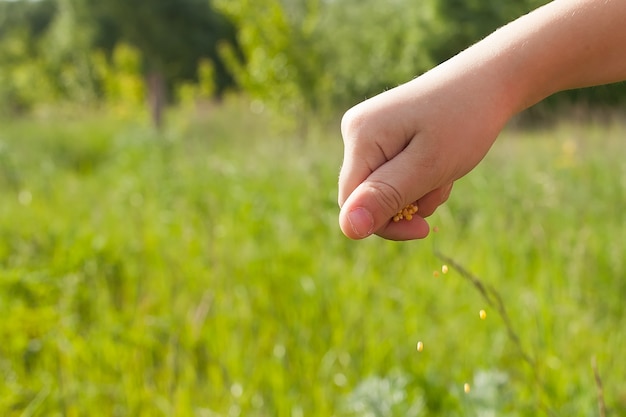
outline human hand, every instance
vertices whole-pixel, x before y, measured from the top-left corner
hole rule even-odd
[[[448,61],[410,82],[381,94],[350,109],[342,121],[342,133],[344,141],[344,160],[339,179],[340,228],[349,238],[359,239],[374,234],[390,239],[403,240],[426,237],[429,227],[424,219],[447,199],[453,182],[470,171],[482,159],[505,124],[512,115],[534,104],[556,91],[614,82],[626,79],[626,56],[623,51],[626,38],[623,23],[626,16],[626,2],[619,0],[596,1],[592,0],[555,0],[505,26]],[[412,201],[420,207],[412,221],[391,222],[392,216]]]
[[[449,196],[453,182],[474,168],[486,153],[511,114],[511,106],[505,105],[506,95],[490,71],[477,71],[453,60],[414,80],[381,94],[350,109],[342,119],[342,133],[344,141],[344,160],[339,181],[340,228],[347,237],[358,239],[374,234],[393,240],[406,240],[426,237],[430,228],[424,219],[433,213]],[[392,222],[391,218],[406,205],[415,201],[420,209],[411,221]]]

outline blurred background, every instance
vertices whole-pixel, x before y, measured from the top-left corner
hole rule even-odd
[[[0,415],[13,416],[453,416],[620,415],[626,413],[626,358],[622,355],[626,339],[625,189],[626,185],[624,105],[626,90],[624,83],[559,93],[513,119],[483,164],[456,185],[452,198],[430,220],[440,230],[421,242],[393,243],[374,238],[358,243],[343,238],[337,225],[336,181],[343,154],[338,121],[348,107],[427,71],[511,20],[547,2],[535,0],[0,0]]]
[[[256,100],[254,107],[261,110],[265,105],[298,118],[333,117],[355,103],[414,77],[452,56],[505,23],[545,2],[534,0],[498,3],[474,1],[432,0],[417,1],[403,0],[373,1],[334,0],[252,1],[201,0],[165,1],[18,0],[0,2],[0,111],[9,116],[24,115],[61,104],[129,112],[148,103],[154,124],[160,125],[164,108],[201,101],[219,100],[228,94],[243,94]],[[612,86],[565,94],[557,101],[612,105],[623,102],[626,91],[624,86]]]

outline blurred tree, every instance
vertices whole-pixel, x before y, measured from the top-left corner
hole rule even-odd
[[[94,27],[87,24],[86,17],[89,16],[90,11],[86,4],[75,0],[55,0],[56,11],[44,36],[40,40],[40,54],[45,58],[47,67],[52,74],[56,74],[58,86],[63,95],[81,103],[87,103],[94,102],[97,98],[97,87],[92,68],[91,61],[92,42]]]
[[[136,103],[136,93],[142,91],[151,97],[153,122],[160,126],[165,97],[176,91],[177,98],[189,101],[213,95],[219,97],[227,89],[237,84],[248,94],[275,109],[305,129],[310,115],[332,117],[337,111],[410,79],[452,56],[512,19],[548,1],[546,0],[135,0],[0,0],[0,107],[26,111],[35,104],[64,99],[83,103],[101,100],[116,91],[112,98]],[[626,101],[626,84],[558,94],[551,103],[578,102],[618,104]],[[131,94],[123,95],[111,80],[121,71],[115,54],[129,46],[140,61],[131,70],[139,72],[148,88],[133,88]],[[124,77],[137,87],[137,76],[124,67]]]
[[[35,37],[37,37],[44,33],[51,21],[56,9],[55,3],[51,0],[42,0],[38,1],[0,1],[0,38],[6,36],[14,30],[18,28],[25,29]]]
[[[159,126],[166,95],[179,83],[186,81],[198,81],[200,67],[201,76],[206,76],[207,61],[210,62],[213,92],[218,97],[228,88],[233,86],[234,82],[217,51],[217,42],[234,42],[234,29],[224,16],[215,11],[208,0],[137,0],[130,2],[123,0],[16,0],[10,2],[0,1],[0,56],[3,66],[0,70],[0,78],[4,85],[0,87],[0,99],[15,106],[27,108],[31,93],[24,92],[16,77],[31,82],[43,74],[60,96],[75,101],[93,101],[106,91],[106,80],[100,80],[102,60],[94,51],[102,50],[112,66],[117,45],[122,43],[137,48],[141,58],[140,70],[144,73],[153,107],[153,120]]]
[[[437,33],[437,37],[433,39],[433,57],[437,63],[442,62],[481,39],[490,33],[514,19],[549,1],[547,0],[509,0],[505,1],[499,0],[437,0],[433,3],[443,25]]]
[[[48,75],[49,69],[45,61],[40,55],[38,41],[49,29],[56,11],[56,4],[50,0],[42,0],[37,2],[7,1],[0,1],[0,67],[0,113],[15,113],[29,110],[35,102],[42,99],[51,99],[59,94],[58,87]]]
[[[234,21],[237,28],[237,39],[244,58],[240,61],[228,46],[221,49],[238,81],[247,92],[293,119],[306,124],[306,115],[331,116],[337,109],[394,86],[409,79],[432,66],[429,44],[437,23],[433,0],[414,2],[407,0],[291,0],[217,0],[216,5]]]
[[[272,0],[216,0],[216,6],[234,21],[237,31],[237,44],[240,49],[236,51],[231,45],[221,44],[221,51],[236,79],[237,83],[249,93],[276,108],[293,120],[297,120],[299,128],[306,129],[308,115],[320,112],[323,105],[321,98],[324,92],[329,90],[330,78],[320,52],[322,45],[317,33],[321,0],[294,0],[290,1]]]
[[[94,53],[93,60],[94,68],[100,81],[103,95],[108,107],[112,109],[118,116],[131,116],[136,115],[137,109],[143,108],[145,101],[145,84],[142,77],[141,60],[141,55],[137,49],[124,43],[117,43],[114,49],[111,58],[107,59],[102,51]]]
[[[137,48],[143,56],[150,104],[155,125],[160,126],[162,119],[161,115],[167,93],[171,91],[175,84],[184,80],[197,79],[197,68],[202,60],[209,59],[213,63],[216,91],[218,95],[234,83],[215,48],[218,42],[233,42],[234,30],[231,24],[213,8],[209,0],[137,0],[130,2],[123,0],[77,0],[87,5],[92,14],[91,18],[98,29],[94,36],[94,45],[108,49],[121,40]]]
[[[195,106],[198,101],[206,101],[211,99],[215,95],[214,67],[211,61],[207,59],[203,59],[198,66],[198,79],[196,83],[188,82],[184,82],[179,84],[176,92],[177,94],[178,103],[184,106]]]
[[[436,63],[442,62],[486,36],[490,33],[514,19],[549,2],[549,0],[451,0],[435,0],[436,12],[443,24],[439,29],[436,36],[432,38],[432,57]],[[545,109],[553,109],[564,104],[575,104],[584,107],[592,107],[599,106],[604,107],[616,106],[626,101],[626,83],[615,84],[575,90],[560,93],[544,101],[540,106],[539,112],[534,110],[531,114],[540,114]]]
[[[330,74],[333,81],[333,87],[330,92],[332,103],[345,107],[407,81],[424,72],[433,66],[433,40],[437,37],[443,24],[436,12],[435,1],[431,0],[412,1],[408,0],[343,0],[329,2],[321,19],[319,34],[324,45],[325,71]]]

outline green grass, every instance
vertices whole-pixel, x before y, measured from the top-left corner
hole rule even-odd
[[[213,109],[206,118],[185,120],[180,115],[161,136],[141,126],[107,119],[3,121],[0,136],[0,416],[474,416],[599,415],[591,358],[595,355],[604,385],[604,399],[612,416],[626,413],[626,308],[626,243],[626,178],[624,125],[564,125],[551,130],[505,133],[481,166],[456,185],[451,199],[431,220],[441,231],[421,242],[395,243],[373,238],[357,243],[342,237],[337,226],[336,183],[342,149],[338,131],[321,132],[306,140],[272,132],[262,118],[252,116],[242,105]],[[499,292],[523,349],[535,362],[525,364],[499,316],[456,269],[435,279],[442,262],[433,254],[433,245]],[[463,383],[472,383],[472,392],[463,394]],[[487,320],[477,317],[481,308],[487,308]],[[424,351],[418,354],[414,344],[424,341]]]

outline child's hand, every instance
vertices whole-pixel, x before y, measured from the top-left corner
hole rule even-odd
[[[346,236],[357,239],[374,234],[393,240],[404,240],[426,237],[429,228],[424,218],[430,215],[448,198],[454,181],[469,172],[484,156],[510,115],[502,87],[489,71],[477,72],[458,63],[449,62],[410,82],[366,101],[349,110],[342,120],[342,132],[345,146],[344,159],[339,181],[340,226]],[[411,220],[391,221],[392,217],[405,206],[416,201],[420,211]]]
[[[622,0],[555,0],[502,28],[470,48],[415,80],[361,103],[347,112],[342,122],[342,132],[345,146],[344,161],[339,181],[340,227],[348,237],[356,239],[375,234],[394,240],[422,238],[428,234],[428,226],[424,219],[447,199],[453,182],[470,171],[483,157],[508,119],[514,114],[557,91],[618,81],[626,78],[625,30],[626,2]],[[416,201],[420,209],[412,221],[389,221],[401,208]]]

